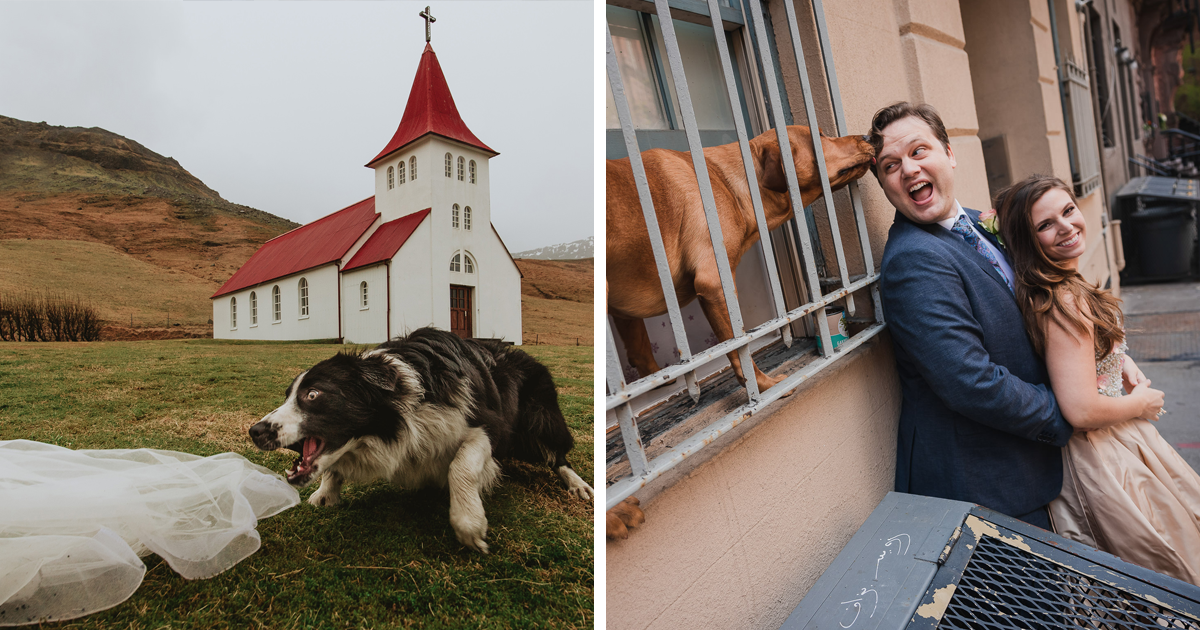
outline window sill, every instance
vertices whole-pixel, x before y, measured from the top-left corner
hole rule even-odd
[[[298,317],[298,320],[305,320],[309,319],[309,316],[302,316]]]
[[[368,311],[369,309],[369,307],[362,307],[358,310],[363,311]]]

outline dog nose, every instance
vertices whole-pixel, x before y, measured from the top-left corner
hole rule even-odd
[[[252,440],[257,443],[263,442],[271,431],[266,421],[260,421],[250,427],[249,434]]]

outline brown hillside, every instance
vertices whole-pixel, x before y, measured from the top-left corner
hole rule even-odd
[[[568,260],[546,260],[520,259],[516,262],[522,274],[522,322],[524,343],[531,344],[535,343],[558,345],[593,345],[593,293],[594,259]]]

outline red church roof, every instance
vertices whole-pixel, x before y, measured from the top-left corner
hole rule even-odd
[[[267,241],[211,298],[216,297],[339,260],[373,223],[378,215],[375,211],[374,196]]]
[[[479,140],[462,121],[432,47],[427,43],[422,56],[399,127],[390,141],[380,153],[368,163],[368,167],[419,138],[431,133],[476,147],[494,155],[499,154]]]
[[[342,270],[346,271],[391,259],[404,244],[411,235],[430,213],[432,209],[428,208],[380,225]]]

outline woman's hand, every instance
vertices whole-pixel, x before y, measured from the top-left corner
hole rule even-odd
[[[1158,414],[1162,409],[1165,401],[1165,396],[1163,392],[1149,387],[1151,381],[1144,378],[1132,389],[1129,396],[1138,402],[1138,408],[1139,412],[1137,417],[1148,420],[1157,420]]]
[[[1122,370],[1122,376],[1124,389],[1127,394],[1131,394],[1135,386],[1146,380],[1145,375],[1131,358],[1125,355]]]

